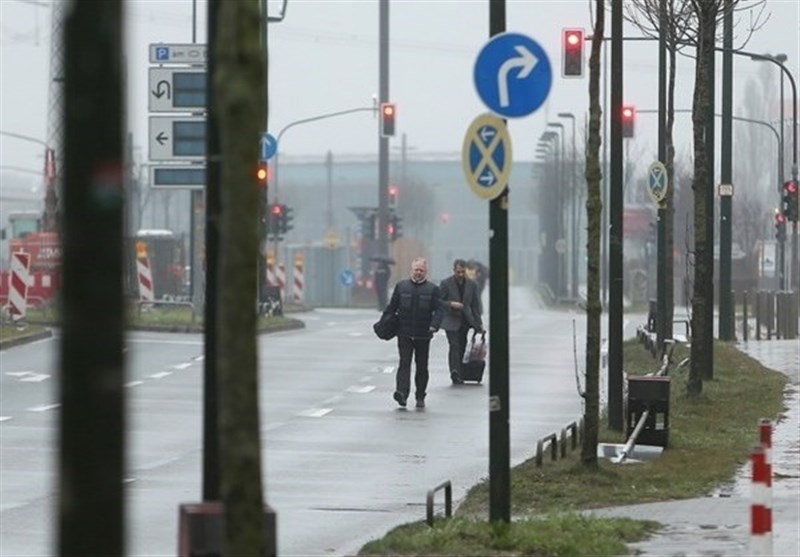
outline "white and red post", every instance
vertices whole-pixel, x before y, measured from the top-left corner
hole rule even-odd
[[[11,258],[11,271],[9,278],[8,310],[13,322],[16,322],[25,318],[27,310],[27,305],[28,287],[31,283],[30,266],[30,254],[21,251],[12,253]]]
[[[772,438],[772,422],[768,419],[762,419],[759,424],[759,433],[760,443],[753,448],[751,459],[752,466],[751,507],[751,551],[754,556],[771,556],[773,551],[772,536],[772,473],[771,460]]]
[[[293,272],[292,276],[293,280],[292,296],[295,303],[299,304],[303,304],[304,300],[304,258],[301,252],[294,255],[293,266]]]

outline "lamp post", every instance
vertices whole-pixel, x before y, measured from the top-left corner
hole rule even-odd
[[[565,238],[564,213],[564,202],[563,187],[565,180],[565,135],[564,125],[559,122],[549,122],[546,127],[556,128],[559,130],[554,137],[560,140],[559,151],[559,172],[556,190],[557,200],[557,224],[559,248],[557,249],[558,259],[558,272],[559,276],[558,289],[559,296],[566,297],[566,279],[567,275],[565,262],[566,242]]]
[[[570,182],[571,196],[570,200],[571,208],[571,297],[576,301],[578,297],[578,276],[579,244],[577,178],[576,176],[577,170],[576,129],[576,120],[574,114],[569,112],[563,112],[556,115],[560,118],[566,118],[571,120],[572,128],[571,132],[572,148],[571,173]]]
[[[553,131],[546,131],[541,135],[540,140],[553,148],[555,161],[555,187],[550,190],[555,197],[556,216],[555,221],[550,229],[554,231],[554,238],[552,242],[555,255],[555,266],[557,271],[555,282],[553,285],[556,298],[563,296],[563,284],[564,280],[563,269],[563,257],[559,250],[559,241],[563,241],[562,210],[562,200],[559,186],[563,181],[563,135]],[[563,129],[563,124],[556,124],[559,126]]]
[[[798,153],[797,134],[798,130],[797,111],[797,106],[798,102],[796,84],[794,78],[784,64],[787,58],[785,54],[781,54],[774,56],[767,54],[744,53],[750,55],[750,59],[758,61],[769,61],[779,66],[781,70],[781,135],[783,131],[783,75],[785,74],[789,80],[792,90],[792,179],[796,184],[798,180]],[[792,286],[797,290],[798,284],[798,248],[798,223],[794,221],[792,236],[791,279]],[[784,166],[782,162],[781,167],[781,174]],[[781,179],[781,186],[783,182]]]

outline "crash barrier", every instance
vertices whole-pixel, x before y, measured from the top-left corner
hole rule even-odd
[[[560,452],[562,458],[566,458],[567,452],[568,439],[572,440],[570,444],[572,450],[576,449],[578,445],[578,440],[583,434],[583,418],[578,422],[575,421],[571,422],[561,429],[560,439],[556,433],[551,433],[541,438],[537,442],[535,461],[536,467],[541,467],[543,462],[544,452],[549,448],[551,455],[551,460],[556,461]]]
[[[751,551],[753,556],[772,556],[772,476],[769,449],[760,444],[752,448],[751,457]]]
[[[448,518],[452,516],[452,487],[451,482],[447,480],[427,492],[426,501],[426,523],[432,527],[434,523],[434,496],[436,492],[443,489],[444,490],[445,504],[445,517]]]
[[[800,292],[786,291],[758,291],[751,293],[746,290],[740,293],[733,292],[734,306],[741,307],[741,317],[734,320],[737,327],[741,332],[741,338],[746,341],[751,337],[755,340],[790,339],[798,339],[798,309],[800,305]]]
[[[225,555],[225,525],[224,521],[225,511],[223,503],[218,501],[207,501],[200,503],[183,503],[179,505],[178,547],[177,557],[193,557]],[[276,513],[270,506],[265,504],[263,525],[264,539],[264,557],[273,557],[277,556],[277,532]]]
[[[276,316],[282,316],[283,312],[281,294],[281,288],[277,286],[265,286],[262,290],[262,297],[258,309],[259,314],[266,315],[269,317]]]
[[[668,375],[674,342],[670,342],[666,344],[660,368],[655,373],[644,376],[630,376],[626,379],[628,384],[627,405],[627,433],[628,439],[615,462],[624,463],[627,458],[633,451],[638,440],[643,444],[667,447],[669,430],[669,395],[670,379]]]
[[[663,357],[666,352],[671,351],[673,347],[670,346],[669,342],[688,343],[691,337],[690,331],[691,325],[689,319],[673,319],[673,332],[672,339],[666,339],[663,347],[659,350],[657,335],[654,329],[650,331],[651,321],[648,315],[648,322],[644,325],[640,325],[637,329],[636,335],[641,344],[649,351],[654,358],[659,357]],[[675,325],[684,325],[684,333],[674,333]]]
[[[155,306],[185,306],[191,308],[191,322],[195,324],[195,317],[194,304],[189,301],[161,300],[150,301],[144,300],[137,300],[137,313],[138,317],[141,317],[142,308],[145,306],[149,308]]]

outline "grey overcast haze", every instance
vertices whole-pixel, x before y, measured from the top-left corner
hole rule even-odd
[[[391,143],[394,154],[400,144],[400,134],[406,134],[410,156],[434,152],[459,156],[464,135],[472,119],[486,110],[477,95],[471,78],[476,55],[488,39],[489,2],[485,0],[394,0],[390,2],[390,100],[396,103],[398,135]],[[378,0],[289,0],[285,21],[269,25],[269,131],[274,135],[293,121],[351,108],[371,106],[378,89]],[[48,94],[51,24],[51,9],[48,1],[0,0],[0,130],[47,140]],[[549,121],[556,121],[558,112],[574,112],[580,126],[588,109],[588,79],[562,79],[560,35],[563,27],[582,27],[591,34],[593,3],[588,0],[508,0],[507,5],[507,30],[523,33],[537,41],[549,55],[555,76],[547,102],[531,116],[510,121],[514,160],[532,160],[536,142]],[[148,136],[148,45],[155,43],[190,43],[193,37],[192,0],[132,0],[125,2],[125,37],[129,111],[128,125],[134,139],[136,163],[147,163]],[[279,148],[282,156],[321,156],[330,150],[336,155],[377,155],[377,122],[370,113],[359,113],[296,127],[284,135]],[[768,0],[764,14],[767,20],[744,47],[747,51],[787,55],[787,68],[800,81],[800,3],[796,0]],[[624,58],[625,102],[640,109],[657,108],[657,42],[626,42]],[[0,135],[0,163],[8,172],[9,167],[38,171],[42,165],[42,149],[34,143]],[[747,82],[771,72],[774,85],[779,87],[777,67],[737,56],[734,61],[734,111],[736,115]],[[643,114],[638,118],[635,150],[650,161],[656,149],[655,117]],[[690,108],[694,67],[693,59],[679,56],[677,108]],[[679,152],[690,150],[690,118],[678,115],[676,130]],[[207,3],[197,0],[196,42],[205,43]],[[738,44],[750,21],[740,16],[736,31]],[[626,22],[625,36],[640,36],[640,32]],[[718,61],[717,97],[718,109],[721,65]],[[786,82],[787,107],[791,98],[791,90]],[[270,0],[271,10],[279,4]]]

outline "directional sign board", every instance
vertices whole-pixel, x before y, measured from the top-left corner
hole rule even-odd
[[[149,45],[149,63],[162,64],[207,64],[207,44],[177,44],[157,43]]]
[[[260,158],[262,161],[266,161],[272,158],[276,154],[277,150],[277,142],[274,136],[268,133],[264,132],[261,137],[260,142]]]
[[[150,184],[152,188],[165,189],[201,189],[205,187],[206,183],[206,165],[161,165],[161,166],[150,166]]]
[[[509,118],[526,116],[537,110],[548,96],[552,83],[552,68],[547,54],[537,42],[522,34],[508,32],[495,35],[481,50],[476,60],[474,68],[474,81],[479,96],[486,106],[494,113]]]
[[[660,205],[667,195],[668,187],[668,180],[667,171],[664,165],[660,161],[656,161],[650,165],[648,172],[648,192],[651,198],[656,205]]]
[[[204,160],[206,155],[206,120],[204,116],[151,116],[149,123],[149,159],[155,161],[179,161]]]
[[[182,112],[202,110],[206,110],[207,103],[206,89],[207,71],[201,68],[149,67],[149,84],[148,107],[151,112]]]
[[[484,199],[493,199],[499,196],[507,186],[511,167],[512,150],[510,137],[505,122],[501,119],[490,114],[484,114],[473,120],[465,136],[462,152],[462,166],[465,177],[470,188],[480,197]]]

